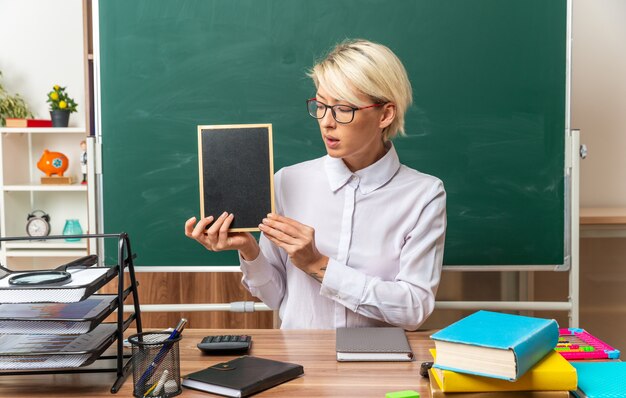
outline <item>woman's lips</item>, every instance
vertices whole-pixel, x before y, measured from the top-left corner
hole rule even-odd
[[[325,136],[327,137],[324,137],[326,145],[329,148],[334,149],[338,147],[340,143],[340,140],[334,138],[329,136]]]

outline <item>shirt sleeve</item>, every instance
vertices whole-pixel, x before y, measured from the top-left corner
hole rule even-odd
[[[436,291],[440,280],[443,258],[446,224],[446,194],[440,181],[435,187],[431,200],[427,202],[415,226],[406,238],[400,254],[398,273],[393,281],[385,281],[356,270],[334,259],[329,260],[320,292],[324,296],[336,301],[352,311],[367,317],[379,320],[409,330],[416,330],[433,311]]]
[[[262,234],[259,243],[261,249],[257,258],[251,261],[246,261],[239,255],[241,269],[243,274],[242,283],[247,290],[254,296],[259,298],[269,307],[274,310],[279,308],[285,293],[286,275],[285,262],[281,259],[280,253]]]
[[[269,307],[275,310],[279,308],[284,296],[286,289],[286,269],[285,265],[287,260],[284,253],[281,253],[280,249],[274,245],[262,234],[259,240],[260,252],[256,259],[249,261],[244,260],[239,253],[240,267],[243,274],[242,281],[243,286],[254,296],[259,298]],[[280,192],[281,170],[275,174],[274,180],[276,189],[276,192]],[[276,210],[280,215],[282,212],[280,196],[276,194]]]

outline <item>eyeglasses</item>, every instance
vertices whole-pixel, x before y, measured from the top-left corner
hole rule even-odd
[[[327,109],[330,109],[333,117],[339,124],[346,124],[352,122],[356,111],[370,108],[383,106],[385,103],[380,103],[358,108],[340,104],[336,105],[330,106],[318,101],[316,98],[311,98],[306,101],[309,114],[316,119],[321,119],[325,116]]]

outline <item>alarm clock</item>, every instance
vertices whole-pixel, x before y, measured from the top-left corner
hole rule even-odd
[[[26,227],[26,231],[29,236],[33,236],[37,237],[42,236],[48,236],[50,232],[50,225],[49,223],[50,219],[49,215],[41,210],[36,210],[29,214],[28,214]],[[37,215],[37,213],[41,213],[41,215]]]

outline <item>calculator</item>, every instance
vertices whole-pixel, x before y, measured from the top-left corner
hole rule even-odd
[[[252,341],[250,335],[218,335],[214,336],[205,336],[197,346],[200,350],[207,354],[219,354],[226,355],[246,353],[249,349]]]

